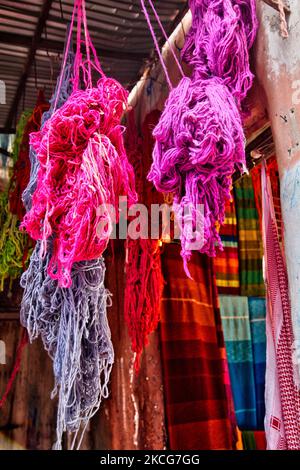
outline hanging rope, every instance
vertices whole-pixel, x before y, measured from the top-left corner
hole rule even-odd
[[[284,5],[283,0],[278,0],[278,5],[280,17],[280,29],[281,35],[283,38],[287,38],[289,37],[289,33],[288,33],[286,17],[284,9]]]

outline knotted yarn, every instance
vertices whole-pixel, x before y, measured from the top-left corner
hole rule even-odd
[[[29,154],[29,135],[32,130],[38,129],[41,117],[41,113],[46,109],[48,105],[45,101],[43,94],[39,93],[36,105],[33,111],[26,110],[22,114],[16,128],[16,135],[13,147],[12,158],[14,163],[9,186],[0,196],[1,225],[0,226],[0,293],[4,288],[4,283],[6,279],[10,279],[10,284],[19,277],[27,266],[33,246],[33,242],[26,233],[20,232],[19,226],[24,214],[24,209],[21,197],[23,189],[28,182],[30,169]]]
[[[27,109],[22,112],[16,127],[15,139],[14,137],[12,152],[11,157],[14,165],[18,158],[21,144],[22,144],[22,141],[26,126],[30,117],[32,116],[33,110],[31,109]]]
[[[54,230],[46,240],[38,240],[30,261],[29,267],[22,277],[21,282],[24,292],[21,308],[21,322],[27,329],[31,342],[40,335],[53,363],[55,386],[51,397],[58,396],[58,405],[55,449],[62,449],[62,436],[65,431],[74,433],[72,446],[79,448],[89,420],[98,410],[102,399],[108,397],[108,383],[114,359],[114,353],[107,318],[107,308],[111,302],[111,295],[104,287],[105,265],[102,258],[75,262],[70,267],[70,288],[61,287],[58,280],[51,277],[54,250],[59,251],[59,233]],[[41,142],[35,134],[38,150],[33,145],[31,154],[33,165],[30,182],[23,196],[28,213],[34,212],[38,193],[48,198],[39,187],[39,178],[46,182],[50,191],[55,191],[54,174],[58,179],[56,190],[62,195],[65,175],[83,178],[85,169],[89,176],[83,180],[82,188],[77,185],[78,190],[86,199],[80,207],[87,217],[97,203],[92,200],[88,190],[95,197],[93,185],[97,188],[103,185],[113,193],[113,181],[108,176],[109,169],[116,175],[115,169],[117,156],[113,151],[108,135],[102,135],[96,132],[87,140],[83,125],[88,129],[94,119],[91,100],[86,106],[91,108],[90,121],[86,124],[83,117],[78,114],[73,119],[79,123],[71,128],[78,133],[76,141],[75,134],[69,136],[74,142],[74,148],[81,146],[83,150],[82,161],[78,164],[77,172],[67,171],[68,166],[72,167],[72,144],[68,140],[68,126],[72,120],[71,108],[67,108],[68,117],[65,123],[59,123],[59,118],[55,121],[59,129],[55,135],[63,140],[63,149],[58,154],[53,140],[54,157],[44,160],[41,151],[43,145],[48,145],[45,135],[52,136],[51,116],[55,116],[68,101],[77,83],[74,56],[70,47],[70,35],[72,31],[73,19],[66,44],[62,68],[51,103],[51,108],[43,117],[43,127],[40,134]],[[117,147],[122,148],[122,140],[118,141],[122,131],[116,118],[115,128],[110,127],[110,137]],[[106,167],[107,161],[106,147],[113,155],[109,168]],[[55,222],[59,225],[62,214],[56,213],[57,218]],[[91,233],[85,233],[87,245],[90,241]],[[57,165],[66,171],[66,175],[60,174]],[[79,98],[83,104],[83,93],[77,90]],[[62,126],[65,126],[66,135],[61,134]],[[75,8],[82,3],[76,1]],[[102,82],[97,89],[105,86]],[[52,152],[52,144],[48,149]],[[115,109],[119,108],[116,102]]]
[[[104,286],[105,267],[103,259],[73,264],[72,272],[72,287],[67,289],[59,287],[57,281],[52,279],[47,272],[47,267],[52,252],[47,249],[47,255],[42,259],[39,255],[39,241],[31,258],[29,269],[22,275],[21,284],[24,289],[24,295],[21,307],[21,322],[27,329],[31,342],[40,335],[46,349],[53,361],[55,384],[52,396],[58,395],[57,427],[57,438],[54,448],[60,450],[63,431],[75,432],[75,438],[82,425],[84,430],[89,420],[98,410],[102,399],[108,396],[108,383],[114,358],[113,348],[105,309],[111,304],[110,295]]]

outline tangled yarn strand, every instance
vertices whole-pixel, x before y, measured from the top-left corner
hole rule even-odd
[[[102,206],[111,204],[116,207],[117,195],[129,195],[129,205],[136,200],[133,170],[127,159],[124,147],[121,127],[119,123],[127,98],[127,92],[113,79],[103,78],[98,81],[97,87],[73,93],[64,105],[56,111],[40,132],[32,135],[31,141],[40,161],[37,189],[33,197],[33,207],[24,219],[23,225],[33,238],[42,240],[44,245],[47,239],[53,234],[57,240],[53,250],[49,273],[54,279],[58,279],[62,287],[70,287],[71,283],[70,271],[73,263],[100,257],[108,243],[109,233],[105,236],[98,236],[97,229],[102,219],[102,215],[97,209]],[[112,176],[114,192],[110,190]],[[96,173],[104,176],[100,179],[95,177]],[[92,167],[89,162],[93,162]]]

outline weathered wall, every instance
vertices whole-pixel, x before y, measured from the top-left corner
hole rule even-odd
[[[266,94],[268,111],[272,127],[281,180],[281,200],[285,229],[284,233],[286,258],[288,271],[296,354],[295,359],[300,367],[300,4],[299,0],[289,0],[291,13],[287,19],[288,24],[289,38],[283,39],[280,33],[280,26],[279,15],[276,10],[265,4],[262,0],[258,0],[257,5],[260,24],[256,46],[256,73]]]

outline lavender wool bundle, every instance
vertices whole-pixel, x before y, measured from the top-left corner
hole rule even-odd
[[[193,19],[191,28],[187,36],[182,53],[183,60],[193,66],[193,79],[204,79],[214,76],[221,78],[235,98],[238,104],[244,99],[252,84],[253,76],[250,70],[249,61],[249,50],[252,46],[256,35],[257,29],[256,9],[255,0],[190,0],[189,4],[192,12]]]
[[[108,394],[107,386],[114,357],[106,311],[110,301],[110,293],[104,288],[105,267],[103,258],[73,264],[71,275],[72,288],[59,288],[58,281],[51,278],[48,273],[49,263],[53,250],[53,237],[47,242],[46,255],[40,258],[41,244],[39,240],[31,257],[29,269],[23,275],[21,281],[24,292],[21,308],[21,322],[27,328],[31,342],[40,335],[45,347],[53,361],[55,384],[52,396],[58,395],[57,432],[56,449],[61,449],[62,435],[64,431],[75,432],[73,445],[82,424],[82,436],[89,419],[99,408],[102,398],[106,398]],[[51,103],[51,108],[43,117],[43,125],[51,116],[55,108],[60,108],[72,93],[73,87],[73,71],[74,55],[70,48],[65,52],[66,60]],[[29,184],[22,198],[28,211],[31,207],[33,194],[36,188],[38,171],[40,164],[33,148],[31,148],[31,176]]]
[[[252,83],[252,75],[250,71],[248,50],[254,40],[257,26],[254,0],[190,0],[190,6],[193,16],[192,28],[187,38],[183,54],[184,59],[194,67],[191,80],[185,76],[179,63],[179,69],[183,78],[174,90],[165,65],[143,0],[140,0],[160,57],[171,91],[160,120],[153,133],[156,142],[153,154],[153,163],[148,178],[160,192],[174,194],[174,209],[182,228],[181,236],[182,252],[186,272],[189,276],[187,263],[191,255],[190,241],[198,241],[201,252],[214,256],[218,247],[222,250],[222,244],[217,230],[224,220],[225,205],[230,196],[232,177],[235,170],[241,171],[245,170],[245,141],[240,113],[240,105]],[[148,1],[158,21],[159,19],[151,0]],[[196,206],[202,204],[203,214]],[[171,50],[177,63],[178,61],[171,45]],[[189,208],[186,215],[183,208]],[[165,36],[161,23],[159,23]]]

